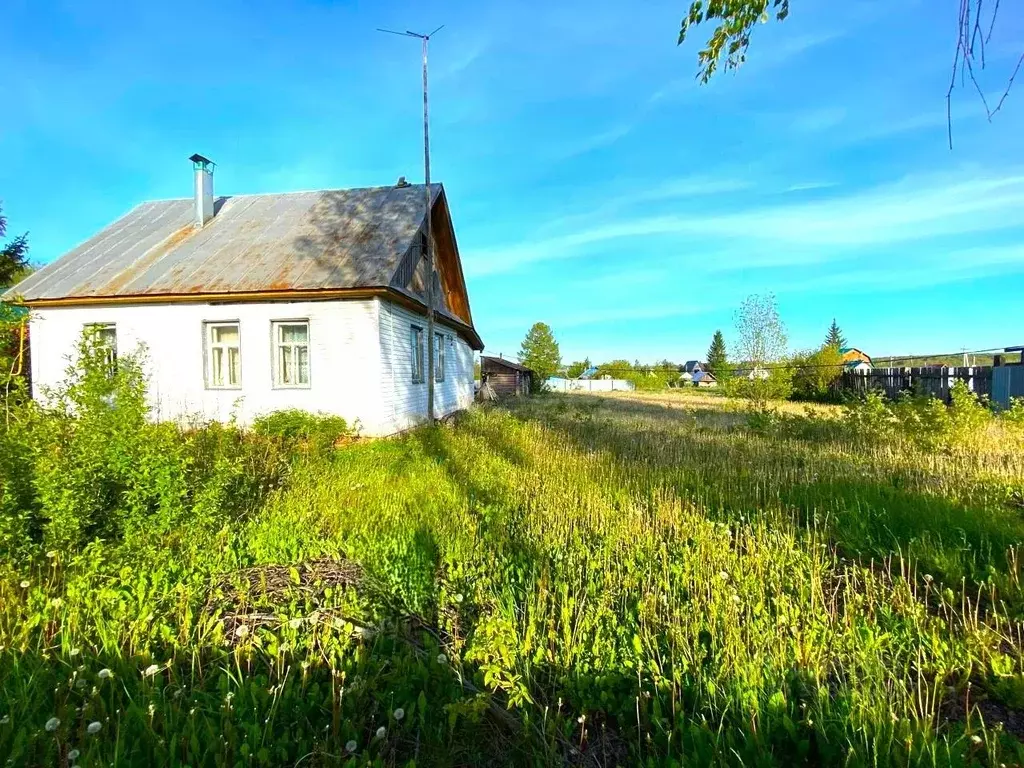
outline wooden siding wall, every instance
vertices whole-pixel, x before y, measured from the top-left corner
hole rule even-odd
[[[529,394],[530,388],[530,373],[520,371],[484,361],[482,372],[483,381],[498,397],[517,396]]]
[[[442,197],[440,204],[434,206],[432,223],[434,238],[435,252],[437,256],[437,271],[440,276],[442,291],[448,307],[453,314],[468,324],[472,324],[467,291],[461,269],[452,223],[445,199]]]
[[[394,427],[392,431],[405,430],[423,422],[426,416],[427,396],[427,385],[425,381],[413,382],[410,334],[412,325],[422,328],[425,345],[427,323],[425,317],[409,311],[391,302],[382,301],[380,307],[380,338],[382,371],[380,389],[383,412],[382,419]],[[435,331],[445,335],[445,378],[443,382],[435,382],[435,415],[440,417],[469,407],[473,400],[473,353],[467,343],[452,329],[440,322],[435,322]],[[423,365],[426,370],[428,354],[424,345],[423,352]]]

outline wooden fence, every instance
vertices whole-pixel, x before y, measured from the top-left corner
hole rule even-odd
[[[958,367],[938,366],[922,367],[877,368],[867,371],[847,371],[842,374],[839,383],[841,388],[848,391],[863,392],[870,390],[883,391],[887,397],[894,399],[902,393],[926,394],[949,402],[952,385],[959,380],[965,382],[970,390],[980,396],[992,397],[993,370],[991,366]]]

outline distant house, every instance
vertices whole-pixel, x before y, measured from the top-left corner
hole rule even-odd
[[[858,361],[866,363],[869,367],[873,365],[872,360],[866,353],[856,348],[850,347],[844,347],[839,350],[844,364],[853,361]]]
[[[340,415],[369,435],[387,435],[418,424],[427,416],[428,380],[434,380],[434,412],[438,417],[469,406],[473,398],[473,351],[484,349],[473,323],[455,235],[444,187],[399,184],[381,187],[213,197],[213,163],[194,155],[194,197],[142,203],[80,245],[25,279],[3,296],[30,308],[32,385],[36,397],[63,381],[67,360],[84,330],[91,330],[113,358],[146,346],[150,404],[155,419],[199,418],[248,422],[264,412],[290,408]],[[428,338],[426,243],[429,215],[434,261],[434,338]],[[429,345],[434,346],[435,371],[428,370]]]
[[[481,360],[481,385],[484,393],[498,397],[527,395],[530,391],[533,370],[514,362],[502,358],[483,356]]]
[[[597,366],[592,366],[583,371],[577,378],[581,380],[587,380],[596,378],[598,370]]]
[[[683,373],[692,375],[699,371],[703,371],[703,365],[700,361],[694,360],[686,362],[683,366]]]
[[[732,375],[736,378],[745,378],[751,380],[760,379],[762,380],[770,378],[770,372],[768,369],[757,366],[752,368],[737,368]]]
[[[717,386],[717,378],[710,372],[699,369],[692,374],[692,379],[693,385],[699,388],[708,388]]]
[[[844,370],[854,372],[869,371],[873,369],[871,363],[863,360],[855,359],[844,361]]]

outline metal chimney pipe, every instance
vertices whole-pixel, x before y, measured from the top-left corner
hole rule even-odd
[[[213,186],[213,174],[215,163],[202,155],[194,154],[189,159],[193,162],[194,174],[195,226],[200,229],[214,217]]]

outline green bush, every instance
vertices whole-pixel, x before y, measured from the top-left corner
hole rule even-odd
[[[847,419],[865,439],[878,439],[882,437],[901,437],[911,441],[923,449],[932,451],[939,450],[955,453],[975,450],[986,437],[989,427],[997,420],[987,401],[969,390],[965,382],[957,381],[951,389],[951,401],[948,406],[940,400],[926,395],[905,395],[893,403],[888,402],[879,392],[870,392],[847,407]],[[1003,414],[1002,421],[1012,424],[1012,419]]]
[[[253,423],[253,430],[256,434],[274,438],[288,443],[303,442],[317,449],[324,450],[333,447],[341,438],[351,436],[352,432],[344,418],[326,414],[316,414],[295,408],[275,411],[256,418]]]
[[[143,368],[144,350],[121,356],[112,368],[105,348],[95,339],[83,334],[62,385],[46,392],[42,403],[27,401],[8,408],[0,430],[0,552],[28,554],[41,548],[75,552],[94,539],[142,545],[174,532],[187,516],[214,530],[232,516],[257,507],[267,493],[279,485],[289,464],[277,441],[246,434],[234,426],[210,425],[189,431],[176,424],[150,422]]]
[[[800,353],[793,358],[791,365],[794,371],[792,383],[794,399],[822,402],[836,401],[837,393],[834,386],[843,371],[843,360],[838,348],[830,345],[825,345],[819,349],[808,353]]]

